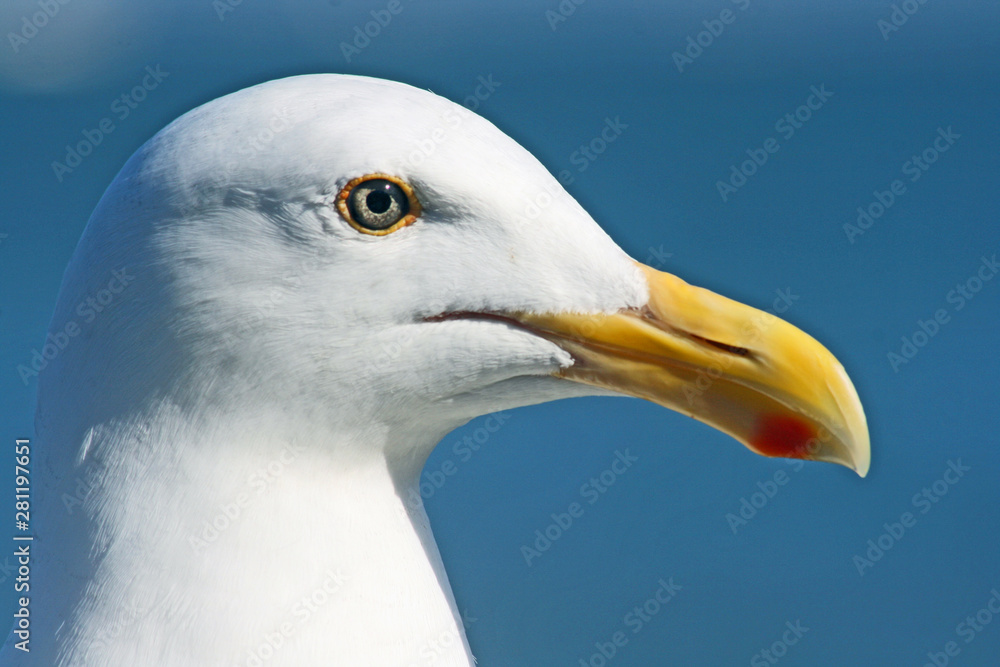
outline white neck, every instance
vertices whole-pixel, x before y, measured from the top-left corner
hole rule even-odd
[[[55,642],[39,636],[38,649],[46,642],[62,646],[59,663],[36,652],[33,664],[86,665],[156,664],[165,667],[196,664],[255,665],[473,665],[473,660],[424,508],[403,501],[434,441],[416,443],[409,463],[386,462],[380,440],[392,437],[387,429],[336,435],[315,431],[293,437],[262,429],[262,420],[227,420],[212,432],[168,414],[144,425],[95,432],[86,461],[67,477],[45,505],[46,521],[56,532],[60,550],[40,594],[39,614],[66,621]],[[56,570],[74,571],[85,586],[66,585]],[[66,499],[80,496],[78,480],[86,480],[82,507]]]

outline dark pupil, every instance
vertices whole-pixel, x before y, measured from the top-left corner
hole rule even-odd
[[[391,195],[383,191],[371,191],[366,197],[366,204],[370,211],[374,213],[379,214],[386,212],[390,208],[392,201]]]

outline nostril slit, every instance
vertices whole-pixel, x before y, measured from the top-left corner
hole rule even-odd
[[[734,355],[744,357],[752,356],[750,350],[746,348],[731,345],[693,334],[688,334],[694,339],[702,343],[713,347]]]

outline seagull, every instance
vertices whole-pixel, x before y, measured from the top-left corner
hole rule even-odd
[[[49,334],[58,347],[39,376],[34,454],[36,538],[32,544],[30,653],[16,647],[16,631],[3,649],[2,665],[114,666],[469,665],[476,663],[424,507],[413,501],[424,461],[444,435],[479,415],[552,400],[587,395],[628,395],[653,401],[719,429],[760,455],[837,462],[864,476],[870,465],[869,437],[862,405],[842,365],[817,340],[778,318],[636,262],[620,249],[536,158],[485,119],[433,93],[393,81],[322,73],[270,81],[213,100],[170,123],[132,156],[100,199],[65,273]],[[646,198],[626,187],[622,193],[640,215],[654,215]]]

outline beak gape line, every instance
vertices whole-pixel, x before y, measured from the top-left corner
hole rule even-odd
[[[649,283],[650,297],[645,308],[594,314],[566,313],[508,313],[478,317],[494,317],[523,327],[557,344],[572,355],[576,364],[555,374],[559,377],[646,399],[695,418],[730,435],[760,455],[837,462],[865,476],[870,462],[869,438],[864,414],[855,390],[839,362],[815,339],[773,314],[750,307],[689,284],[672,275],[639,265]],[[789,290],[775,301],[774,308],[787,310],[796,298]]]

